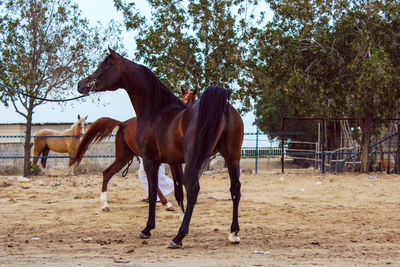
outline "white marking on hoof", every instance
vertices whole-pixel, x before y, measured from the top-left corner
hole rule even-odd
[[[166,205],[166,210],[169,211],[174,211],[175,209],[173,205],[171,203],[167,202]]]
[[[168,246],[168,248],[173,249],[183,249],[185,248],[181,245],[176,244],[175,242],[171,241]]]
[[[231,233],[229,237],[229,240],[231,244],[239,244],[240,242],[240,238],[237,234],[233,233]]]
[[[101,209],[104,211],[108,212],[109,210],[110,212],[110,208],[107,202],[107,192],[101,192],[100,199],[102,202],[103,200],[103,205]]]

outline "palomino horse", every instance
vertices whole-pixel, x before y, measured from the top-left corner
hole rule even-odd
[[[136,144],[135,138],[136,138],[137,119],[135,117],[123,122],[111,118],[103,117],[96,120],[88,129],[82,137],[80,142],[77,148],[74,163],[78,165],[91,144],[95,142],[100,142],[105,139],[110,137],[114,128],[120,126],[116,134],[115,143],[115,160],[103,173],[102,191],[100,197],[103,202],[102,211],[111,211],[107,201],[107,187],[110,179],[137,155],[142,156]],[[186,90],[182,88],[182,95],[181,100],[190,107],[194,102],[196,92],[191,90]],[[165,206],[167,210],[173,210],[173,206],[167,200],[158,187],[157,189],[157,195],[159,196],[161,203]]]
[[[70,157],[69,161],[71,165],[72,159],[75,155],[77,146],[78,146],[80,138],[85,129],[85,122],[88,116],[82,118],[78,114],[78,120],[73,124],[71,128],[61,132],[49,129],[44,129],[39,131],[34,135],[33,152],[34,157],[33,164],[37,164],[38,158],[41,154],[43,156],[41,160],[41,164],[43,168],[46,168],[46,161],[50,150],[60,153],[68,153]],[[71,174],[73,174],[74,169],[71,169]]]
[[[183,211],[182,163],[185,163],[184,178],[187,184],[187,208],[177,235],[173,238],[168,247],[173,248],[183,248],[182,240],[188,234],[190,221],[200,188],[199,183],[199,171],[207,158],[219,152],[226,162],[230,178],[230,190],[233,203],[233,215],[229,239],[231,243],[239,243],[240,239],[237,235],[239,231],[238,214],[238,208],[240,200],[240,162],[241,146],[243,138],[243,122],[239,114],[228,101],[230,97],[230,92],[220,87],[214,86],[208,87],[201,96],[200,100],[190,107],[187,106],[168,89],[148,68],[130,61],[124,58],[111,49],[110,53],[99,66],[96,71],[78,83],[78,91],[83,94],[87,94],[91,92],[112,91],[122,88],[127,91],[137,116],[137,123],[136,144],[143,157],[144,166],[149,182],[149,214],[146,227],[139,233],[139,238],[150,238],[151,230],[155,228],[155,212],[158,177],[158,170],[161,163],[166,163],[170,165],[174,180],[175,197]]]

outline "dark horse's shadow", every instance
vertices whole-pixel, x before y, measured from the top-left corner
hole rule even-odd
[[[167,88],[148,68],[130,61],[121,56],[111,49],[110,53],[99,66],[95,72],[79,82],[78,91],[83,94],[87,94],[91,92],[112,91],[122,88],[127,91],[137,116],[137,128],[136,143],[143,157],[143,161],[149,184],[149,214],[147,224],[144,230],[139,234],[139,238],[150,238],[151,230],[155,228],[155,215],[158,167],[162,162],[170,165],[175,187],[175,197],[180,207],[184,211],[183,201],[182,174],[181,164],[185,163],[184,177],[187,184],[187,208],[177,235],[169,244],[169,248],[182,248],[182,239],[188,234],[190,221],[199,190],[199,171],[206,159],[218,152],[224,157],[229,173],[231,184],[230,188],[233,204],[233,215],[229,240],[233,243],[239,243],[238,209],[240,198],[240,169],[239,165],[243,135],[243,122],[239,114],[228,101],[230,97],[230,92],[220,87],[210,86],[203,93],[199,101],[189,108]]]

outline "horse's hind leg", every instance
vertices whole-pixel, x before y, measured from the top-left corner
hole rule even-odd
[[[241,184],[239,180],[240,173],[239,160],[226,160],[226,162],[229,173],[231,184],[230,189],[233,205],[233,214],[231,228],[231,233],[229,237],[229,241],[234,244],[240,243],[240,239],[238,235],[239,229],[240,231],[238,220],[238,209],[241,196],[240,187],[241,189]]]
[[[115,174],[123,168],[133,157],[133,152],[132,154],[129,158],[129,156],[125,156],[124,158],[116,158],[115,160],[103,173],[102,191],[100,196],[100,200],[103,201],[103,205],[101,209],[104,211],[110,211],[110,208],[107,201],[107,189],[109,181],[112,177]]]
[[[36,165],[39,159],[38,157],[41,155],[42,151],[41,151],[42,149],[40,145],[40,140],[39,140],[36,138],[34,138],[33,151],[33,156],[34,156],[33,160],[33,164]]]
[[[173,165],[170,164],[170,167],[174,182],[174,190],[175,198],[177,202],[181,209],[181,214],[180,218],[182,222],[183,219],[183,215],[185,211],[183,201],[184,197],[182,185],[183,173],[181,164],[177,164]]]
[[[107,202],[107,189],[108,183],[112,176],[122,169],[133,157],[135,154],[130,150],[128,146],[125,142],[121,134],[118,132],[116,137],[115,144],[116,149],[115,154],[116,157],[114,161],[103,173],[102,191],[100,196],[100,200],[103,201],[102,211],[110,211],[110,208]]]
[[[184,237],[188,234],[189,230],[189,226],[195,204],[197,200],[198,195],[200,188],[198,176],[199,172],[199,167],[195,167],[191,162],[186,161],[185,169],[184,174],[184,178],[187,184],[187,207],[180,227],[178,233],[171,242],[168,247],[171,248],[183,248],[182,241]]]
[[[41,164],[44,170],[46,167],[47,157],[49,153],[50,150],[48,146],[46,146],[42,151],[42,155]]]
[[[229,122],[226,126],[225,133],[218,143],[217,148],[220,153],[225,160],[228,170],[230,178],[230,188],[231,196],[233,204],[233,209],[231,229],[231,233],[229,237],[229,241],[234,244],[237,244],[241,241],[238,235],[239,229],[240,231],[238,220],[238,212],[239,204],[241,196],[241,184],[239,179],[240,175],[240,165],[241,149],[243,138],[243,123],[238,113],[236,112],[229,112],[228,122]]]
[[[172,204],[168,202],[168,201],[162,192],[159,188],[158,186],[157,189],[157,194],[163,206],[165,206],[167,211],[174,211],[174,208]]]

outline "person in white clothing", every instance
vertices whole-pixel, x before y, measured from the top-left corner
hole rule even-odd
[[[174,191],[174,184],[172,179],[166,175],[164,166],[165,165],[161,164],[158,171],[158,186],[163,195],[166,197]],[[148,182],[146,174],[144,168],[143,163],[143,159],[139,156],[139,161],[140,163],[138,172],[138,176],[143,188],[146,192],[146,196],[148,196]],[[157,201],[159,201],[159,197],[157,195]]]

